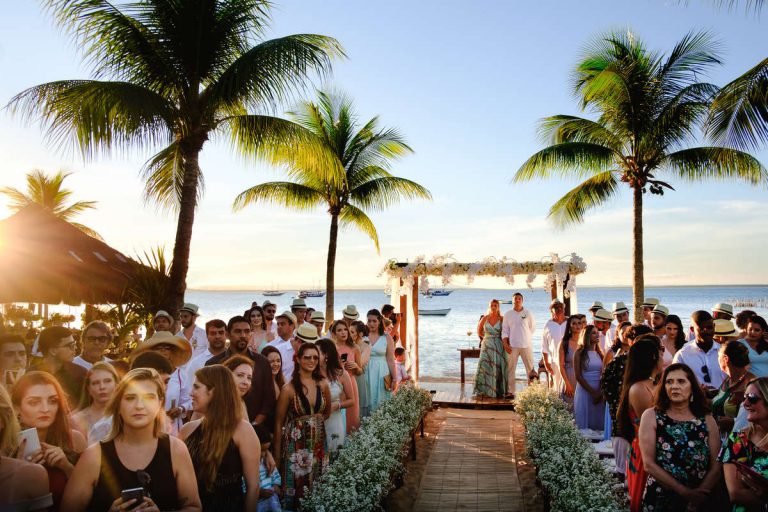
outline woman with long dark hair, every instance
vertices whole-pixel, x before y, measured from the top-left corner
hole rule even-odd
[[[663,359],[665,367],[672,363],[675,353],[683,347],[687,341],[682,322],[679,316],[671,314],[667,316],[666,332],[660,340],[665,349]]]
[[[685,364],[673,363],[664,370],[657,389],[653,407],[642,414],[638,433],[645,471],[648,475],[642,502],[644,511],[676,511],[699,507],[707,501],[721,477],[721,466],[717,458],[720,446],[720,437],[716,422],[708,412],[707,400],[693,371]]]
[[[371,356],[366,374],[370,395],[370,413],[374,412],[379,406],[390,398],[396,383],[397,375],[394,354],[394,343],[391,337],[386,334],[382,315],[376,308],[367,312],[367,326],[369,330],[369,340],[371,347]],[[386,385],[387,376],[390,384]]]
[[[654,397],[654,380],[663,369],[662,348],[659,340],[655,335],[647,334],[635,339],[629,350],[625,365],[624,379],[617,413],[618,431],[621,437],[630,445],[626,460],[626,478],[631,512],[637,512],[641,509],[642,495],[645,488],[646,477],[637,434],[642,414],[647,409],[652,408]],[[650,328],[644,326],[650,333]],[[630,328],[630,337],[633,334]]]
[[[94,364],[87,373],[84,383],[84,388],[78,410],[72,414],[70,418],[73,428],[79,431],[87,440],[89,432],[93,425],[101,419],[120,379],[114,367],[108,362],[101,361]]]
[[[319,340],[316,344],[319,348],[321,353],[320,364],[320,370],[324,377],[328,381],[331,395],[331,415],[325,420],[326,440],[326,449],[330,455],[334,454],[343,446],[346,435],[346,424],[345,413],[354,407],[354,393],[352,387],[352,380],[349,375],[342,367],[336,347],[332,341],[325,338]],[[342,325],[346,328],[346,324],[339,320]]]
[[[588,325],[580,334],[577,348],[573,358],[575,374],[577,383],[574,395],[574,415],[577,428],[584,429],[600,430],[604,426],[605,414],[605,403],[599,387],[599,382],[602,371],[603,354],[599,345],[599,330],[593,325]]]
[[[584,326],[583,322],[586,316],[579,314],[569,316],[566,328],[558,349],[559,355],[560,374],[563,381],[563,388],[561,391],[561,397],[572,407],[577,382],[574,368],[573,355],[576,351],[578,347],[579,336]]]
[[[749,348],[749,357],[751,364],[751,372],[757,377],[768,377],[768,341],[765,340],[768,335],[768,325],[763,317],[754,314],[748,321],[746,338],[740,341]]]
[[[345,389],[345,395],[349,398],[353,398],[353,403],[343,410],[343,414],[345,417],[347,435],[351,433],[359,428],[360,422],[359,392],[356,380],[352,377],[363,374],[360,350],[352,340],[349,332],[351,328],[342,320],[337,320],[331,326],[330,330],[331,338],[336,348],[341,365],[350,379],[351,391],[351,397]]]
[[[235,354],[222,363],[232,374],[239,397],[240,395],[243,414],[243,419],[248,419],[247,407],[244,400],[246,396],[251,389],[254,369],[254,363],[250,358],[240,354]]]
[[[193,408],[196,413],[201,414],[204,418],[186,423],[181,431],[181,439],[185,441],[196,471],[198,488],[203,510],[224,512],[234,510],[253,511],[257,508],[259,493],[259,476],[260,444],[257,436],[242,410],[242,401],[235,384],[232,372],[224,365],[209,365],[196,371],[191,395]],[[243,480],[246,484],[243,493]]]
[[[86,447],[86,440],[80,432],[71,428],[69,420],[69,408],[66,395],[58,381],[51,374],[41,371],[33,371],[24,374],[15,384],[11,396],[22,429],[35,428],[40,442],[41,449],[29,456],[27,461],[43,465],[48,473],[50,489],[53,496],[53,511],[69,509],[62,508],[62,499],[68,480],[72,477],[75,465],[80,455]]]
[[[267,346],[262,350],[262,354],[266,357],[270,365],[275,391],[275,396],[278,400],[281,391],[285,384],[285,380],[282,371],[282,356],[279,350],[272,346]]]
[[[274,340],[275,334],[266,329],[266,320],[263,309],[259,305],[255,305],[246,313],[245,318],[249,321],[251,328],[251,338],[249,346],[252,352],[260,353],[267,344],[268,342]]]
[[[278,400],[273,441],[274,458],[279,464],[284,489],[283,506],[284,510],[298,510],[306,488],[311,489],[315,479],[320,476],[325,456],[325,419],[329,417],[331,410],[331,398],[329,385],[320,372],[319,361],[321,355],[317,345],[310,343],[304,343],[297,349],[297,359],[290,382],[285,385]]]

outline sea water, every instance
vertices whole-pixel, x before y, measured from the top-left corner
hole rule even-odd
[[[455,290],[447,297],[419,298],[419,308],[424,309],[452,309],[447,316],[420,316],[419,321],[420,377],[458,378],[460,374],[459,348],[478,347],[477,324],[480,316],[486,312],[490,299],[511,300],[513,292],[520,291],[524,296],[524,305],[534,316],[536,327],[533,339],[534,361],[537,365],[541,357],[541,343],[543,327],[550,316],[548,309],[551,298],[549,293],[540,288],[528,289],[476,289],[468,288]],[[755,298],[763,307],[768,296],[768,286],[699,286],[695,287],[646,287],[646,296],[658,298],[674,314],[680,316],[687,329],[692,311],[700,309],[710,310],[715,303]],[[260,291],[206,291],[188,290],[185,301],[197,304],[201,310],[198,325],[202,325],[209,319],[220,318],[225,321],[235,315],[241,315],[255,301],[261,304],[267,299],[278,305],[278,312],[289,308],[294,292],[289,291],[278,297],[263,297]],[[340,318],[342,309],[349,304],[355,304],[362,317],[368,309],[379,308],[390,301],[382,289],[374,290],[337,290],[335,294],[335,318]],[[584,313],[594,300],[600,300],[609,310],[613,302],[622,301],[631,306],[632,300],[631,288],[613,287],[581,287],[578,291],[578,307]],[[325,298],[307,298],[307,306],[325,312]],[[476,370],[477,359],[467,359],[465,373],[470,380]],[[525,379],[525,371],[521,359],[516,369],[516,378]],[[765,317],[768,313],[765,307],[737,308],[736,313],[742,309],[751,309]],[[511,305],[503,304],[502,312],[511,309]]]

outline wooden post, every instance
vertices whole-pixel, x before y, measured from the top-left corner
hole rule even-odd
[[[414,345],[413,349],[414,361],[413,369],[414,369],[412,377],[417,384],[419,380],[419,350],[418,346],[419,334],[419,316],[418,311],[419,291],[418,278],[414,278],[414,281],[411,295],[412,297],[413,317]]]
[[[399,298],[399,309],[400,317],[398,326],[399,330],[399,337],[401,341],[402,346],[408,351],[407,329],[407,324],[409,320],[407,313],[407,295],[402,294]],[[400,282],[400,289],[403,285],[403,281],[401,277]]]

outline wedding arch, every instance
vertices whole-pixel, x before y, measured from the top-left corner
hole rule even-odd
[[[390,302],[401,314],[399,334],[407,353],[413,378],[418,381],[419,377],[418,328],[418,297],[420,293],[429,291],[429,277],[440,277],[442,286],[448,286],[456,276],[464,276],[467,284],[471,284],[477,276],[502,277],[509,286],[514,286],[515,276],[524,275],[526,284],[530,289],[538,276],[544,275],[544,289],[550,291],[552,298],[559,298],[566,306],[566,314],[577,310],[576,275],[586,272],[586,264],[583,259],[574,253],[562,258],[555,252],[539,261],[520,262],[506,257],[499,259],[490,257],[478,262],[458,262],[451,254],[435,256],[428,260],[423,255],[410,262],[399,262],[393,259],[387,262],[379,275],[387,277],[386,293],[390,295]]]

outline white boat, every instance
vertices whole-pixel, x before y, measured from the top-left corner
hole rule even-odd
[[[449,314],[452,308],[446,308],[444,309],[419,309],[418,312],[419,316],[445,316]]]
[[[432,290],[431,293],[434,296],[447,296],[451,294],[453,290],[441,289],[435,289],[437,290]]]
[[[284,294],[285,292],[280,291],[276,290],[270,290],[262,292],[263,297],[264,296],[272,297],[275,296],[280,296]]]
[[[303,290],[299,291],[298,296],[300,298],[321,297],[325,296],[325,291],[321,290]]]

